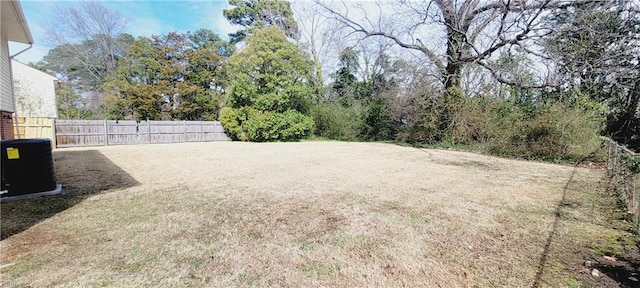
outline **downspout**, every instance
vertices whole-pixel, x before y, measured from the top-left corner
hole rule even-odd
[[[33,47],[33,43],[29,43],[29,46],[26,48],[20,51],[15,54],[10,56],[9,58],[12,59],[17,56],[30,49]]]
[[[13,94],[13,107],[15,120],[14,123],[15,128],[14,128],[17,133],[17,139],[20,139],[20,133],[18,121],[17,102],[16,102],[17,97],[16,96],[13,78],[13,70],[11,67],[10,72],[12,76],[11,79],[12,79],[11,84],[11,90]],[[24,52],[32,48],[33,47],[33,43],[29,43],[28,47],[12,55],[10,55],[9,60],[10,58],[9,65],[12,66],[10,61],[14,59],[14,57],[15,57]]]

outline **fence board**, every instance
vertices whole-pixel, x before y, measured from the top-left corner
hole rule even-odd
[[[137,122],[133,121],[95,120],[57,120],[55,124],[58,147],[69,147],[103,145],[122,145],[156,143],[199,142],[216,141],[226,141],[230,140],[224,132],[222,125],[216,121],[145,121]]]
[[[57,147],[95,146],[100,145],[106,145],[105,128],[103,120],[55,120],[55,130]]]
[[[17,124],[14,128],[14,138],[18,139],[31,138],[47,138],[52,140],[52,144],[56,145],[55,144],[55,140],[54,119],[50,118],[24,117],[17,117]]]

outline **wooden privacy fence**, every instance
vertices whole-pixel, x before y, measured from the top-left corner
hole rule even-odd
[[[55,120],[55,132],[57,147],[68,147],[110,145],[165,143],[190,142],[223,141],[229,140],[219,121],[141,121],[89,120]]]
[[[610,187],[616,194],[623,207],[626,206],[627,211],[636,217],[640,217],[640,187],[637,182],[640,174],[633,167],[632,161],[639,161],[634,157],[638,157],[634,152],[620,145],[613,140],[609,140],[607,147],[608,152],[607,167],[610,179]],[[640,232],[640,223],[638,223],[637,232]]]
[[[16,125],[14,125],[14,139],[37,138],[48,138],[52,140],[52,146],[56,147],[55,146],[55,140],[54,119],[52,118],[19,117],[15,119],[17,119]]]

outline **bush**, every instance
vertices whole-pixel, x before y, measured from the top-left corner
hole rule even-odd
[[[493,115],[493,132],[488,142],[489,151],[495,154],[531,159],[562,160],[577,160],[595,156],[593,153],[599,150],[601,143],[599,136],[604,124],[604,118],[596,111],[589,109],[573,107],[568,107],[560,103],[555,103],[541,106],[532,114],[525,113],[520,109],[514,107],[503,121],[497,120],[504,112]]]
[[[314,134],[318,136],[336,140],[353,141],[358,141],[358,135],[362,126],[362,119],[359,106],[345,107],[337,103],[326,103],[313,106],[310,112],[315,124]]]
[[[463,144],[467,145],[484,141],[486,132],[490,124],[487,120],[487,104],[484,97],[478,96],[474,97],[470,97],[464,94],[458,87],[448,88],[443,97],[436,102],[437,113],[440,113],[439,122],[439,132],[438,136],[440,142],[445,141],[454,144]]]
[[[577,102],[524,105],[504,98],[486,97],[481,96],[469,97],[454,88],[447,91],[440,98],[430,97],[412,99],[400,107],[403,124],[398,134],[398,140],[412,143],[458,145],[472,145],[493,154],[517,158],[555,160],[581,160],[586,158],[595,161],[601,161],[600,147],[601,143],[599,136],[605,123],[602,109],[589,103]]]
[[[381,98],[377,98],[370,103],[364,114],[364,120],[362,124],[361,135],[363,139],[377,141],[394,139],[396,136],[397,130],[390,107],[388,100]]]
[[[400,128],[397,139],[411,143],[432,144],[446,142],[451,145],[460,144],[471,144],[485,141],[489,122],[487,114],[489,99],[482,97],[469,97],[465,95],[457,88],[451,88],[441,97],[436,98],[428,96],[424,98],[417,98],[409,100],[405,105],[410,107],[401,107],[401,120],[403,124]]]
[[[622,154],[622,162],[628,171],[633,174],[639,174],[640,172],[640,155]]]
[[[237,109],[226,107],[221,110],[221,121],[225,129],[233,140],[264,142],[269,141],[295,141],[306,138],[310,135],[313,130],[314,124],[313,120],[308,116],[294,110],[289,110],[282,113],[264,111],[260,111],[250,107],[244,107]]]
[[[300,48],[288,41],[284,33],[275,27],[256,29],[246,40],[246,46],[239,52],[230,57],[227,67],[230,77],[230,82],[227,88],[225,108],[221,112],[220,119],[226,130],[234,140],[251,141],[294,141],[308,137],[313,131],[314,123],[312,118],[307,115],[314,96],[314,90],[311,85],[312,81],[313,61]]]
[[[248,141],[248,136],[242,128],[242,124],[249,118],[249,113],[248,108],[242,108],[236,109],[228,107],[223,107],[221,110],[220,120],[225,130],[229,135],[232,140]]]
[[[398,128],[397,141],[406,142],[414,144],[430,144],[438,142],[440,138],[438,134],[439,115],[436,111],[436,102],[434,98],[428,95],[421,95],[421,96],[404,99],[404,103],[400,103],[395,117],[400,123]]]

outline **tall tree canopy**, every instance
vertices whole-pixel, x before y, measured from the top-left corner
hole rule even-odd
[[[558,11],[550,17],[549,25],[556,28],[545,41],[545,48],[558,65],[559,80],[580,93],[584,93],[594,101],[607,105],[609,108],[607,133],[611,135],[624,135],[639,134],[640,116],[638,109],[640,97],[640,7],[629,0],[620,1],[602,1],[576,6],[564,11]]]
[[[231,49],[228,43],[210,30],[203,29],[190,33],[178,33],[174,32],[150,38],[140,37],[131,46],[126,55],[120,62],[120,68],[113,80],[105,83],[105,89],[111,93],[107,107],[112,118],[204,120],[216,120],[226,80],[224,66]]]
[[[293,44],[288,41],[283,31],[275,27],[258,29],[246,39],[247,47],[229,58],[229,73],[230,85],[226,101],[227,108],[223,111],[222,122],[235,139],[258,141],[291,140],[303,138],[309,135],[313,127],[313,122],[310,117],[306,116],[313,101],[314,90],[310,83],[314,67],[310,57]]]
[[[229,35],[231,43],[237,43],[247,37],[251,29],[262,28],[273,26],[277,27],[283,30],[286,36],[292,38],[299,38],[298,26],[293,16],[293,12],[290,5],[289,1],[279,0],[229,0],[229,4],[235,7],[223,11],[224,16],[233,24],[239,25],[245,28]]]

